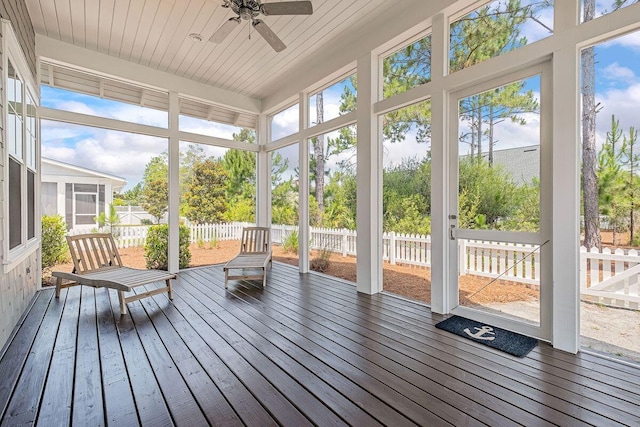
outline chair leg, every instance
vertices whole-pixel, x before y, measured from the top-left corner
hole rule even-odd
[[[229,288],[228,287],[228,270],[225,270],[225,289]]]
[[[266,267],[263,267],[263,288],[267,287],[266,286],[267,272],[267,271]]]
[[[167,279],[166,282],[168,290],[168,298],[171,300],[173,300],[173,293],[171,279]]]
[[[56,288],[55,297],[57,298],[61,297],[60,296],[62,285],[62,280],[64,280],[60,277],[57,277],[56,284]]]
[[[118,295],[120,303],[120,307],[121,315],[126,315],[127,313],[126,300],[124,295],[124,291],[118,291]]]

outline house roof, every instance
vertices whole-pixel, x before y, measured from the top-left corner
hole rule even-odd
[[[494,164],[498,164],[502,166],[506,172],[510,174],[516,184],[530,184],[534,178],[539,178],[540,174],[540,145],[529,146],[498,150],[494,150],[493,155]],[[488,153],[483,153],[482,157],[486,160],[488,159]]]
[[[103,179],[111,182],[112,185],[116,191],[125,186],[127,182],[125,178],[90,169],[43,157],[41,160],[42,164],[42,169],[43,181],[46,181],[46,175],[65,175],[77,177],[78,176],[86,176]],[[64,170],[64,174],[60,172]]]

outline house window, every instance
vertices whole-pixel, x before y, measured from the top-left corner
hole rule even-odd
[[[104,202],[105,189],[105,185],[87,184],[73,184],[72,208],[73,212],[74,225],[86,225],[97,226],[96,218],[100,213],[104,211],[105,201]]]
[[[9,248],[13,249],[21,245],[22,241],[22,218],[21,179],[21,164],[11,157],[9,160],[9,242]]]
[[[58,194],[58,190],[57,183],[53,182],[42,182],[41,185],[41,203],[42,215],[53,216],[58,215],[57,198]]]
[[[4,245],[6,269],[10,269],[38,247],[37,240],[39,225],[36,201],[39,197],[38,180],[38,131],[36,94],[30,72],[10,24],[6,21],[2,21],[3,61],[3,85],[5,89],[2,100],[5,112],[4,140],[5,144],[4,172],[5,216],[4,227],[6,236]]]

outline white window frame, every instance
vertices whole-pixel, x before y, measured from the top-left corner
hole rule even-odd
[[[15,159],[21,162],[21,192],[22,208],[21,243],[9,250],[10,243],[9,238],[10,233],[9,214],[9,161],[10,157],[7,138],[7,125],[2,128],[2,140],[4,144],[3,161],[5,166],[3,173],[3,199],[2,206],[4,217],[3,224],[4,238],[2,242],[3,259],[3,269],[5,274],[13,269],[39,249],[41,237],[41,224],[39,203],[40,193],[39,183],[40,179],[40,139],[38,109],[40,102],[38,89],[12,26],[8,20],[2,19],[2,64],[3,68],[2,77],[4,90],[2,91],[3,119],[5,123],[8,113],[7,85],[8,77],[8,64],[10,60],[16,73],[22,81],[23,92],[22,96],[25,104],[29,94],[35,105],[35,130],[34,165],[29,165],[28,152],[28,140],[26,108],[23,109],[22,138],[22,159]],[[33,209],[35,233],[34,237],[28,239],[28,214],[27,181],[29,170],[34,173],[34,204]]]
[[[75,186],[79,183],[74,183],[73,186],[72,198],[73,214],[73,223],[74,227],[98,227],[98,223],[96,219],[101,213],[99,209],[100,205],[99,188],[99,184],[79,184],[81,185],[96,185],[96,191],[77,191]],[[91,214],[79,214],[77,211],[77,205],[78,201],[76,197],[80,195],[88,195],[95,196],[95,209],[92,218],[93,222],[89,224],[82,224],[78,223],[78,216],[82,216],[85,217]]]

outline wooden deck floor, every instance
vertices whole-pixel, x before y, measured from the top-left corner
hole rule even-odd
[[[180,272],[172,304],[164,294],[129,304],[130,316],[120,317],[115,292],[77,287],[65,290],[58,301],[50,289],[40,292],[0,360],[0,425],[82,426],[247,425],[327,426],[472,425],[640,425],[640,369],[586,354],[569,355],[542,344],[521,360],[434,328],[442,318],[425,307],[387,295],[359,296],[353,286],[318,275],[300,275],[291,267],[275,263],[266,290],[231,283],[226,293],[221,266]]]

